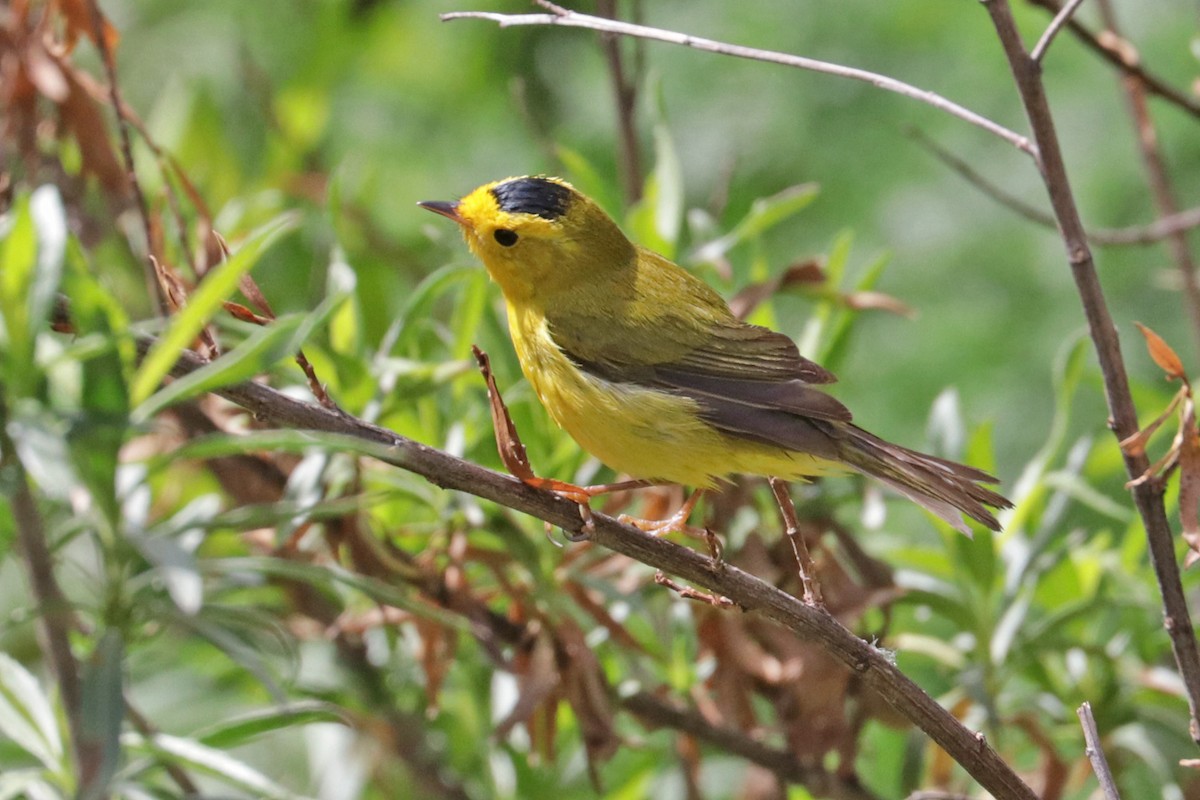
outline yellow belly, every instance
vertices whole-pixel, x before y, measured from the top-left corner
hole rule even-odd
[[[840,465],[807,454],[733,437],[714,428],[700,417],[697,404],[689,399],[633,384],[609,382],[581,371],[564,356],[548,335],[544,318],[535,311],[510,307],[508,314],[513,343],[524,372],[550,416],[588,452],[613,469],[633,477],[666,481],[702,488],[713,487],[719,479],[737,473],[768,475],[794,479],[841,471]]]

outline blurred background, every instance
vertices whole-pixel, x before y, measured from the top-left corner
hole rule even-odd
[[[1030,159],[1005,142],[927,105],[844,79],[655,43],[607,43],[591,31],[438,20],[445,11],[538,12],[519,0],[456,3],[413,0],[106,0],[123,99],[196,187],[217,230],[233,244],[288,211],[299,223],[260,258],[252,274],[278,314],[307,313],[332,294],[348,293],[305,349],[339,404],[419,441],[498,468],[481,381],[468,356],[472,342],[486,347],[538,474],[583,481],[612,478],[551,425],[522,378],[504,331],[502,302],[453,229],[415,206],[418,200],[451,200],[492,179],[535,172],[563,176],[594,197],[636,238],[695,270],[729,298],[787,273],[809,276],[766,294],[750,318],[789,334],[840,376],[834,390],[863,426],[893,441],[992,468],[1018,506],[1002,535],[961,539],[912,506],[845,478],[795,490],[802,516],[855,589],[841,591],[847,625],[895,650],[900,668],[997,746],[1047,799],[1092,796],[1074,708],[1091,699],[1128,797],[1200,797],[1178,760],[1195,754],[1140,525],[1132,513],[1118,449],[1107,429],[1102,386],[1060,236],[1001,204],[931,152],[932,142],[1009,195],[1045,211],[1045,189]],[[826,792],[811,785],[759,790],[743,761],[723,755],[703,761],[678,740],[620,722],[620,752],[585,748],[579,703],[549,704],[539,730],[508,718],[534,676],[535,653],[505,642],[506,672],[489,646],[429,611],[435,600],[374,573],[350,587],[322,571],[342,553],[332,520],[354,499],[353,524],[423,569],[462,567],[483,605],[518,623],[555,629],[557,654],[585,641],[611,686],[669,690],[688,701],[716,694],[738,644],[714,615],[652,586],[644,570],[548,544],[540,524],[422,482],[307,452],[298,438],[276,462],[285,501],[319,500],[311,518],[257,497],[254,515],[228,516],[241,500],[200,457],[171,462],[170,451],[196,432],[179,411],[181,433],[139,428],[129,460],[163,456],[130,480],[150,492],[144,530],[187,551],[184,567],[141,544],[133,554],[98,547],[64,559],[80,613],[95,613],[88,652],[106,626],[122,631],[130,695],[156,727],[233,755],[161,747],[146,757],[197,769],[236,796],[426,797],[421,760],[389,762],[395,730],[415,729],[469,797],[900,797],[927,785],[978,797],[978,789],[935,748],[840,676],[831,685],[818,656],[751,631],[774,659],[802,665],[797,692],[837,697],[835,734],[764,688],[768,679],[747,666],[736,680],[755,689],[737,723],[844,781]],[[694,2],[579,3],[667,29],[869,69],[938,93],[1022,134],[1028,129],[1003,55],[981,4],[963,0]],[[1044,59],[1045,79],[1084,223],[1092,230],[1145,226],[1156,218],[1118,74],[1066,31]],[[1149,358],[1134,322],[1149,324],[1193,367],[1198,340],[1166,246],[1097,246],[1095,250],[1143,422],[1160,413],[1175,390]],[[85,184],[66,199],[77,236],[102,283],[136,321],[153,318],[130,210]],[[1111,5],[1148,69],[1196,100],[1200,5],[1122,1]],[[708,510],[737,552],[784,586],[776,530],[779,523],[760,486],[741,484]],[[1180,207],[1200,205],[1200,144],[1194,115],[1152,97],[1150,106]],[[0,646],[33,669],[40,661],[21,584],[0,591]],[[169,229],[168,175],[135,136],[139,180]],[[248,560],[265,542],[312,557],[313,573]],[[277,583],[284,575],[338,601],[325,619]],[[126,796],[176,796],[163,775],[128,772]],[[1051,18],[1042,7],[1013,3],[1028,44]],[[286,700],[324,703],[256,726],[249,718]],[[179,568],[205,587],[201,606],[179,605]],[[70,503],[52,495],[46,502],[78,548]],[[97,51],[84,41],[70,58],[102,80]],[[0,766],[26,765],[29,755],[10,742],[0,748]],[[275,381],[303,393],[296,367],[274,366]],[[630,105],[622,116],[614,89],[614,51]],[[60,142],[64,173],[78,172],[79,153]],[[117,595],[129,603],[129,617],[100,612]],[[1085,4],[1078,19],[1098,31],[1096,10]],[[235,342],[248,333],[225,321],[222,333]],[[17,576],[11,549],[2,568]]]

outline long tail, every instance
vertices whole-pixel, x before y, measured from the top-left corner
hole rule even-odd
[[[1007,498],[979,484],[997,482],[996,478],[978,469],[918,452],[892,444],[850,423],[837,423],[836,427],[841,436],[837,437],[839,455],[844,462],[858,470],[883,482],[944,520],[967,536],[972,534],[959,512],[998,532],[1001,525],[987,507],[1008,508],[1013,505]]]

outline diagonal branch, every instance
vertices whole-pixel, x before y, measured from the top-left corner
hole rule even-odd
[[[774,748],[755,740],[738,730],[713,725],[699,713],[645,691],[641,691],[622,699],[621,705],[640,719],[649,727],[667,727],[687,734],[761,766],[778,776],[780,780],[804,785],[812,795],[833,800],[879,800],[874,793],[827,770],[804,764],[791,752]]]
[[[908,133],[913,140],[949,168],[988,197],[1022,217],[1044,227],[1057,230],[1057,220],[1052,214],[1024,201],[1008,192],[984,176],[969,163],[948,150],[918,130],[914,129]],[[1087,240],[1093,244],[1105,246],[1142,246],[1156,244],[1166,239],[1183,236],[1187,231],[1200,226],[1200,206],[1163,215],[1153,222],[1143,225],[1118,228],[1095,228],[1087,232]],[[1200,300],[1196,307],[1200,310]]]
[[[1083,24],[1072,18],[1065,25],[1079,41],[1125,74],[1138,78],[1149,93],[1157,96],[1195,117],[1200,118],[1200,103],[1185,92],[1174,87],[1142,65],[1128,41],[1111,36],[1106,37],[1098,35]],[[1063,9],[1057,0],[1026,0],[1031,4],[1056,15]]]
[[[1044,182],[1065,245],[1071,270],[1084,310],[1101,369],[1110,413],[1110,426],[1120,441],[1138,432],[1138,424],[1116,328],[1105,299],[1071,188],[1038,64],[1026,53],[1007,0],[983,0],[997,33],[1012,72],[1036,142],[1042,157]],[[1163,487],[1159,481],[1146,481],[1133,487],[1134,501],[1145,527],[1152,562],[1164,604],[1164,622],[1187,693],[1190,711],[1192,738],[1200,744],[1200,655],[1180,577],[1173,540],[1163,501]],[[1149,466],[1145,453],[1122,453],[1130,479],[1140,477]]]
[[[927,104],[989,132],[1038,160],[1036,146],[1028,139],[983,116],[930,91],[919,88],[882,74],[794,55],[722,42],[673,31],[598,17],[555,7],[554,13],[517,15],[486,12],[451,12],[440,15],[441,20],[480,19],[496,22],[501,28],[517,26],[557,26],[589,29],[607,33],[670,43],[717,54],[777,64],[865,82],[877,87]]]
[[[1083,0],[1071,0],[1057,13],[1031,52],[1030,57],[1035,63],[1040,63],[1051,44],[1062,29],[1070,20],[1075,11],[1082,5]]]
[[[968,729],[891,663],[889,655],[854,635],[824,610],[813,608],[764,581],[733,566],[718,561],[595,512],[588,535],[597,544],[730,598],[749,613],[759,613],[779,623],[802,640],[815,642],[839,662],[853,669],[861,682],[887,700],[901,714],[922,729],[998,800],[1034,800],[1035,795],[981,735]],[[538,518],[571,532],[582,533],[583,523],[576,504],[554,494],[537,490],[515,478],[475,465],[343,413],[295,400],[269,387],[249,382],[222,388],[217,393],[277,426],[340,434],[377,447],[376,454],[382,461],[422,476],[439,487],[466,492]],[[190,351],[184,351],[171,372],[176,376],[186,375],[209,363]],[[155,340],[139,336],[138,349],[144,354]]]
[[[1130,115],[1134,124],[1138,146],[1153,200],[1160,216],[1177,215],[1179,208],[1159,143],[1156,127],[1148,107],[1145,84],[1138,75],[1125,74],[1121,81]],[[1185,232],[1179,231],[1166,238],[1166,245],[1177,267],[1183,289],[1184,304],[1192,320],[1194,341],[1200,344],[1200,283],[1197,278],[1197,267]],[[1099,0],[1098,5],[1104,23],[1113,35],[1120,35],[1115,12],[1109,0]]]

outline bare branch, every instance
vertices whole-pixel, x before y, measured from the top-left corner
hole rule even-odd
[[[1066,26],[1082,43],[1125,74],[1138,77],[1143,83],[1147,91],[1163,99],[1195,117],[1200,118],[1200,102],[1172,86],[1163,79],[1145,69],[1139,61],[1136,52],[1128,41],[1112,36],[1105,37],[1098,35],[1074,19],[1070,19]],[[1026,0],[1031,4],[1057,15],[1062,8],[1056,0]]]
[[[1167,168],[1158,143],[1158,135],[1148,107],[1144,82],[1139,76],[1126,74],[1121,81],[1128,109],[1135,128],[1140,155],[1154,202],[1160,215],[1169,216],[1178,213],[1178,206]],[[1166,243],[1180,275],[1185,305],[1192,321],[1195,340],[1200,345],[1200,283],[1197,279],[1197,269],[1186,234],[1181,231],[1167,237]],[[1100,0],[1098,4],[1104,24],[1113,35],[1120,35],[1115,13],[1109,0]]]
[[[607,61],[615,100],[618,132],[618,160],[627,203],[634,204],[642,197],[642,173],[640,153],[636,130],[635,116],[637,101],[637,86],[636,79],[631,80],[628,68],[622,55],[619,37],[601,34],[600,39],[601,46]],[[617,19],[616,0],[597,0],[597,9],[602,18]]]
[[[1083,0],[1070,0],[1054,17],[1032,51],[1030,57],[1035,63],[1040,63],[1049,47],[1063,27],[1071,18],[1078,7],[1082,4]]]
[[[146,242],[146,253],[152,257],[155,253],[155,239],[147,201],[136,174],[128,122],[124,113],[124,107],[118,83],[115,61],[105,33],[104,19],[97,0],[90,0],[88,7],[90,12],[96,46],[100,52],[109,83],[112,105],[117,118],[121,149],[127,180],[133,193]],[[165,313],[168,308],[168,301],[154,262],[151,258],[147,258],[143,266],[146,270],[146,281],[152,297],[156,298],[160,313]]]
[[[46,535],[44,522],[29,484],[27,475],[7,430],[7,412],[3,390],[0,385],[0,469],[9,476],[12,513],[16,528],[16,544],[27,573],[30,590],[38,609],[37,621],[39,646],[55,678],[66,716],[78,784],[81,789],[91,788],[101,766],[101,753],[83,731],[82,687],[78,664],[71,649],[70,636],[77,627],[77,620],[55,574],[54,561]]]
[[[988,197],[1027,220],[1051,229],[1057,229],[1057,221],[1053,215],[1016,197],[982,175],[968,162],[952,153],[918,130],[912,129],[908,133],[916,142],[949,168]],[[1155,244],[1200,226],[1200,207],[1165,215],[1146,225],[1121,228],[1098,228],[1086,232],[1086,239],[1093,244],[1105,246],[1142,246]]]
[[[486,12],[451,12],[440,15],[441,20],[480,19],[495,22],[502,28],[518,26],[559,26],[589,29],[607,33],[665,42],[723,55],[777,64],[865,82],[877,87],[927,104],[989,132],[1038,160],[1037,148],[1029,139],[935,93],[878,73],[784,53],[726,43],[673,31],[598,17],[559,8],[555,13],[514,15]]]
[[[864,686],[874,691],[925,732],[998,800],[1035,800],[1035,795],[980,735],[968,729],[893,665],[886,654],[854,635],[823,609],[814,608],[756,577],[726,563],[714,570],[714,560],[683,546],[649,534],[596,512],[587,535],[594,543],[691,582],[735,602],[749,613],[759,613],[778,623],[803,640],[815,642],[839,662],[851,668]],[[315,430],[343,435],[372,446],[378,459],[421,476],[438,486],[468,493],[536,517],[578,535],[585,528],[576,504],[553,493],[536,490],[514,477],[488,470],[343,413],[299,401],[261,384],[249,382],[223,388],[216,393],[283,428]],[[183,351],[171,373],[185,376],[208,363],[190,351]],[[138,337],[138,349],[144,354],[153,343],[152,337]]]
[[[1026,53],[1007,0],[983,0],[1008,60],[1038,148],[1042,155],[1043,177],[1067,253],[1069,263],[1101,367],[1112,428],[1120,442],[1138,431],[1137,415],[1131,395],[1117,331],[1106,302],[1072,192],[1039,67]],[[1193,740],[1200,741],[1200,655],[1175,556],[1174,543],[1163,502],[1163,488],[1157,480],[1133,486],[1133,497],[1147,534],[1151,559],[1162,594],[1165,614],[1164,623],[1187,692]],[[1145,453],[1122,453],[1130,479],[1143,475],[1149,466]]]
[[[791,752],[770,747],[745,735],[741,731],[712,724],[695,710],[683,708],[648,692],[640,691],[622,700],[621,705],[639,718],[649,727],[666,727],[680,731],[727,752],[737,755],[772,772],[783,782],[802,784],[814,795],[835,800],[876,800],[877,796],[867,789],[827,771],[804,764]]]
[[[1086,753],[1090,761],[1106,800],[1120,800],[1115,781],[1102,749],[1098,728],[1091,709],[1090,703],[1085,701],[1076,711],[1082,726],[1087,747]]]

